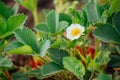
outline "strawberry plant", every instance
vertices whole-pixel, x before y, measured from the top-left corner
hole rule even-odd
[[[84,6],[83,5],[80,11],[76,9],[76,4],[78,4],[77,0],[75,5],[71,3],[74,8],[64,7],[67,3],[65,5],[63,0],[55,2],[56,8],[55,10],[44,10],[45,22],[38,22],[37,5],[37,0],[30,1],[28,0],[15,0],[16,4],[11,9],[0,0],[0,80],[29,80],[33,79],[38,80],[44,79],[61,80],[59,79],[66,80],[117,80],[118,75],[111,71],[109,74],[110,69],[117,72],[119,71],[120,63],[120,26],[120,11],[119,0],[91,0],[85,1]],[[32,30],[24,25],[27,19],[26,15],[22,13],[17,13],[19,4],[27,9],[33,14],[34,24],[35,27]],[[29,59],[28,63],[24,66],[16,66],[13,60],[9,56],[11,55],[29,55]],[[63,10],[59,10],[62,4]],[[16,72],[10,72],[12,71],[17,70]],[[59,4],[59,6],[56,5]],[[70,6],[70,2],[69,3]]]

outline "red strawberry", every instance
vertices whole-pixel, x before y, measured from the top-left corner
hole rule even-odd
[[[32,69],[36,69],[43,64],[42,63],[42,62],[38,60],[33,60],[35,59],[29,61],[29,65]]]
[[[92,59],[94,59],[95,55],[95,48],[93,47],[88,47],[86,51],[87,56],[88,55],[91,54]]]

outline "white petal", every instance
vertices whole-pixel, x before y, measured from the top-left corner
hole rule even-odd
[[[66,30],[66,37],[71,40],[71,41],[79,38],[81,36],[79,35],[83,35],[81,34],[80,34],[76,36],[72,36],[71,33],[73,28],[79,28],[83,34],[84,31],[85,31],[85,28],[82,26],[78,24],[71,24]]]
[[[85,28],[81,26],[80,29],[82,33],[85,31]]]

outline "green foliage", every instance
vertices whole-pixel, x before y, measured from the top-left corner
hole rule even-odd
[[[86,80],[95,78],[98,80],[111,80],[111,79],[108,74],[102,73],[105,69],[106,64],[107,65],[113,68],[120,67],[120,57],[118,53],[117,57],[116,55],[111,55],[110,57],[110,53],[114,53],[116,50],[116,52],[120,53],[120,20],[120,11],[119,13],[120,7],[119,3],[120,4],[118,0],[111,0],[106,2],[109,4],[102,4],[102,5],[98,3],[98,0],[89,0],[87,4],[80,10],[82,11],[78,11],[74,9],[70,9],[69,14],[61,13],[60,14],[53,10],[47,10],[44,12],[46,21],[45,23],[41,23],[37,25],[34,29],[37,31],[36,33],[40,32],[41,36],[38,38],[36,34],[31,30],[28,28],[24,28],[24,24],[26,20],[26,16],[22,14],[17,14],[18,8],[18,4],[16,4],[12,7],[11,11],[5,4],[0,1],[0,54],[0,67],[0,77],[2,74],[3,78],[1,79],[7,79],[4,73],[3,74],[4,70],[5,67],[5,71],[13,66],[12,62],[8,59],[6,55],[3,55],[3,53],[12,54],[30,54],[34,56],[36,54],[42,57],[41,59],[46,60],[43,62],[48,62],[44,64],[37,70],[34,70],[30,71],[29,70],[31,70],[25,67],[25,72],[29,71],[26,73],[24,73],[18,72],[12,75],[12,80],[29,80],[29,76],[35,77],[39,79],[41,79],[57,74],[65,69],[69,70],[64,72],[67,72],[69,71],[73,74],[79,79]],[[71,23],[76,23],[81,25],[85,27],[85,31],[84,38],[79,39],[77,40],[71,41],[67,40],[65,35],[61,34],[66,29],[68,25],[73,24]],[[32,12],[34,16],[35,21],[36,25],[38,23],[37,18],[37,0],[16,0],[16,2],[23,6]],[[91,41],[95,41],[95,53],[93,60],[91,57],[92,53],[92,48],[90,54],[86,54],[87,52],[87,47],[89,48],[90,43],[86,42],[90,39],[91,43],[94,43],[94,42]],[[104,45],[109,45],[109,43],[113,43],[115,47],[109,50],[108,48],[104,48],[102,43],[100,44],[99,40],[108,43]],[[93,39],[93,37],[91,37],[93,29],[94,26],[96,26],[93,34],[95,38],[99,38],[97,39]],[[10,37],[14,33],[16,40],[12,41],[14,40]],[[63,73],[61,73],[56,75],[62,78],[63,74]],[[79,50],[75,49],[77,44],[79,47],[80,45]],[[68,78],[70,77],[66,77],[68,73],[65,73],[66,80]],[[103,50],[98,49],[101,45]],[[37,61],[31,64],[33,64],[37,65]],[[74,76],[70,74],[69,76],[71,77]],[[48,53],[47,58],[46,57],[46,53]],[[78,51],[79,51],[83,53],[79,54],[79,52]],[[96,76],[92,75],[93,72]],[[91,30],[90,26],[93,26]],[[70,52],[70,56],[69,54],[68,52]],[[90,36],[90,38],[87,37]],[[96,73],[97,71],[98,75]],[[7,43],[10,42],[9,44]]]
[[[88,70],[92,72],[96,71],[100,71],[98,72],[102,71],[102,67],[107,64],[110,60],[110,56],[109,58],[110,52],[108,51],[104,51],[102,52],[98,52],[95,57],[95,59],[90,62],[87,68]]]
[[[2,54],[0,54],[0,68],[11,68],[13,64],[12,63],[7,57],[8,56],[6,56]]]
[[[7,78],[4,73],[0,72],[0,79],[2,80],[6,80]]]
[[[107,74],[104,73],[100,74],[97,78],[97,80],[112,80],[112,78]]]
[[[84,80],[88,80],[91,76],[91,72],[87,70],[86,71],[84,76]]]
[[[18,15],[14,15],[10,17],[7,21],[4,21],[1,17],[0,20],[0,39],[10,36],[14,31],[14,30],[18,28],[22,28],[23,25],[26,19],[26,16],[22,14],[16,14]]]
[[[107,24],[99,25],[100,26],[96,29],[95,29],[94,33],[95,37],[103,41],[104,42],[111,43],[109,42],[120,44],[120,29],[119,24],[120,26],[119,20],[120,16],[120,12],[118,12],[113,16],[112,20],[113,22],[113,26]]]
[[[53,35],[60,32],[68,26],[68,23],[65,21],[61,21],[60,23],[59,18],[59,14],[55,11],[51,11],[51,13],[50,11],[48,15],[47,13],[46,20],[47,21],[46,24],[41,23],[43,24],[39,24],[35,27],[35,31],[36,30],[42,33],[49,33]]]
[[[119,23],[120,19],[120,12],[117,12],[113,17],[112,22],[113,20],[114,27],[120,38],[120,21]]]
[[[105,4],[104,5],[100,5],[96,2],[98,1],[92,0],[90,0],[86,6],[85,10],[86,8],[86,13],[88,17],[88,22],[96,23],[100,23],[98,22],[102,23],[106,21],[107,12],[108,8],[109,5]]]
[[[2,52],[5,47],[7,43],[7,41],[3,40],[1,40],[0,43],[0,54]]]
[[[41,72],[41,73],[43,76],[52,75],[62,71],[63,69],[63,68],[56,64],[52,62],[48,63],[47,63],[42,67]]]
[[[109,66],[113,68],[120,67],[120,56],[116,55],[111,55],[110,57],[111,59],[109,63],[108,64]]]
[[[46,24],[42,23],[44,24],[38,24],[35,29],[35,30],[45,34],[49,32],[49,30]]]
[[[12,7],[11,13],[12,15],[16,15],[18,11],[19,7],[19,5],[17,3],[13,5],[15,6]]]
[[[62,21],[67,21],[70,25],[72,23],[72,19],[71,18],[68,14],[62,13],[60,13],[60,15],[59,20]]]
[[[109,12],[111,16],[114,12],[116,12],[120,10],[120,4],[119,0],[113,0],[111,4]]]
[[[50,45],[50,41],[48,40],[42,40],[40,43],[39,48],[39,52],[41,56],[45,56],[45,54]]]
[[[22,43],[22,44],[31,46],[31,47],[34,51],[38,52],[38,48],[37,37],[35,33],[31,30],[27,28],[22,28],[24,29],[19,29],[15,30],[15,32],[14,33],[17,40]]]
[[[102,72],[103,69],[104,71],[103,67],[110,61],[110,56],[109,58],[110,52],[108,51],[104,51],[102,52],[98,52],[93,60],[91,61],[90,62],[88,65],[87,69],[91,72],[98,71],[98,72]]]
[[[98,21],[99,17],[97,10],[97,3],[93,0],[89,0],[91,1],[87,4],[86,9],[88,17],[89,22],[94,22]]]
[[[53,42],[50,47],[53,48],[60,48],[62,43],[63,43],[63,40],[59,38],[55,41],[54,40],[54,44]]]
[[[108,42],[116,43],[120,43],[120,39],[119,35],[116,31],[115,28],[110,25],[106,24],[102,24],[104,25],[99,25],[99,27],[95,29],[94,34],[94,36],[100,40],[102,40],[104,42],[110,43]]]
[[[64,67],[75,75],[80,79],[81,77],[82,79],[85,74],[85,68],[81,61],[80,61],[74,57],[64,57],[63,59],[63,63]]]
[[[107,64],[110,60],[110,56],[109,58],[110,52],[108,51],[103,51],[102,53],[97,55],[96,57],[96,61],[95,62],[101,66]]]
[[[80,10],[82,11],[78,11],[74,9],[70,9],[69,13],[70,12],[71,15],[72,13],[72,21],[73,23],[77,23],[81,24],[81,25],[86,27],[88,24],[88,19],[87,14],[85,10],[85,9]]]
[[[6,20],[10,17],[11,13],[10,9],[2,2],[0,0],[0,17],[1,15],[3,19],[4,18]]]
[[[19,29],[15,30],[14,35],[15,33],[15,36],[18,41],[13,42],[8,45],[5,50],[5,52],[9,53],[10,54],[32,54],[36,53],[40,55],[41,56],[45,56],[45,54],[50,45],[50,41],[48,40],[42,40],[39,42],[37,37],[35,33],[31,30],[27,28],[22,28],[24,29]]]
[[[28,75],[37,77],[37,79],[41,79],[44,78],[41,73],[41,70],[39,69],[35,70],[32,70],[27,73]]]
[[[65,43],[66,47],[67,48],[71,48],[75,46],[76,42],[77,41],[66,41],[66,45]]]
[[[0,36],[2,36],[6,31],[7,27],[6,23],[4,19],[0,18]]]
[[[120,46],[119,44],[116,48],[119,54],[120,54]]]
[[[50,57],[53,61],[54,62],[59,65],[63,67],[63,58],[67,56],[69,56],[68,52],[64,50],[55,48],[52,48],[48,50]]]
[[[33,12],[36,8],[37,6],[37,0],[16,0],[16,2],[17,2],[21,5],[28,9],[29,10]]]
[[[24,24],[26,20],[26,16],[23,14],[17,14],[19,15],[12,16],[7,20],[7,24],[8,28],[7,26],[8,31],[11,31],[16,29],[16,27],[23,28],[23,24]]]
[[[14,73],[12,76],[12,80],[29,80],[28,76],[24,73],[20,72],[16,72],[18,73]]]
[[[31,47],[27,45],[23,45],[22,43],[15,41],[16,42],[12,42],[5,48],[5,52],[7,52],[9,54],[33,54],[34,53]]]

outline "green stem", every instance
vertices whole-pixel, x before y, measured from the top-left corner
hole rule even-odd
[[[37,12],[37,8],[31,13],[33,13],[34,23],[36,26],[38,23],[38,17]]]
[[[89,80],[93,80],[92,79],[94,75],[94,72],[92,72],[90,77]]]
[[[37,8],[32,12],[34,20],[34,25],[36,26],[38,23],[38,17],[37,12]],[[41,33],[37,32],[37,35],[40,40],[40,34]]]
[[[97,38],[95,43],[96,47],[96,52],[98,52],[99,45],[99,41],[100,42]]]

